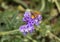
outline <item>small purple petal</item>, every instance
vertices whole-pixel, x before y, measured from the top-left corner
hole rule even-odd
[[[24,25],[19,28],[20,32],[24,33],[24,34],[33,30],[34,30],[34,26],[30,26],[27,24],[28,25]]]
[[[26,25],[23,25],[19,28],[20,32],[24,32],[24,31],[26,27]]]
[[[35,28],[32,26],[28,28],[29,31]]]
[[[30,20],[32,18],[28,17],[23,17],[23,21],[27,21],[26,22]]]
[[[33,29],[29,31],[31,33],[35,30]]]
[[[42,17],[41,15],[37,15],[39,16],[37,17],[39,21],[43,18]]]
[[[23,35],[26,35],[27,33],[28,32],[23,32]]]
[[[35,25],[37,25],[38,27],[39,23],[39,22],[36,18],[35,21]]]
[[[34,19],[30,19],[28,22],[28,24],[33,25],[34,25]]]
[[[24,15],[24,17],[30,17],[31,16],[31,12],[30,11],[26,11]]]

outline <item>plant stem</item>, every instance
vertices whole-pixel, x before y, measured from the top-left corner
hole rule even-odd
[[[54,38],[59,41],[60,41],[60,38],[59,38],[55,35],[49,31],[48,32],[47,34],[50,35],[48,36]]]
[[[6,32],[0,32],[0,36],[3,35],[1,36],[5,35],[14,34],[12,33],[16,32],[20,30],[18,29],[15,30]]]
[[[58,0],[54,0],[55,3],[57,7],[59,12],[60,12],[60,7],[57,1]]]
[[[43,11],[45,7],[45,0],[41,0],[42,4],[40,11]]]

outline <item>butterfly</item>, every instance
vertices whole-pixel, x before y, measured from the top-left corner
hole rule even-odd
[[[32,13],[31,18],[35,19],[33,18],[39,17],[37,16],[41,13],[37,11],[31,11],[31,15]]]

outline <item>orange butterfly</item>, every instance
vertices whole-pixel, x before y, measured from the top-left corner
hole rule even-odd
[[[32,16],[31,17],[31,18],[35,18],[39,16],[38,15],[41,13],[37,11],[31,11]]]

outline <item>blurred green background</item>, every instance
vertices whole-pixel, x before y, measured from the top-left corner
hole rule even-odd
[[[60,0],[0,0],[0,42],[60,42]],[[33,34],[28,33],[27,35],[23,35],[19,30],[19,27],[24,24],[25,24],[22,20],[24,13],[26,10],[27,9],[35,10],[40,12],[43,18],[41,22],[40,26],[36,27],[38,26],[35,26],[35,32],[31,33]]]

